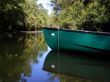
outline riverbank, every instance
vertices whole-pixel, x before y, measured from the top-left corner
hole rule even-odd
[[[20,33],[40,33],[44,31],[41,30],[39,31],[20,31]]]

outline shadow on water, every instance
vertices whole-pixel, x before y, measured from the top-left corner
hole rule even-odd
[[[28,76],[26,77],[30,77],[31,73],[32,73],[31,64],[32,63],[37,63],[39,62],[37,57],[38,57],[39,53],[43,53],[45,50],[46,52],[47,46],[42,37],[43,35],[39,33],[37,34],[30,34],[20,33],[22,34],[14,33],[2,33],[4,34],[0,34],[0,82],[20,82],[18,81],[24,82],[28,82],[22,77]]]
[[[64,52],[60,51],[59,53],[59,55],[57,51],[50,51],[47,56],[45,60],[44,67],[43,65],[43,70],[53,73],[53,80],[54,78],[54,77],[59,76],[59,81],[62,82],[77,82],[75,81],[80,82],[110,82],[110,77],[109,79],[110,73],[110,61],[108,57],[104,57],[104,58],[100,56],[99,58],[99,56],[93,57],[95,56],[94,54],[92,58],[92,56],[88,56],[89,54],[85,53],[87,54],[77,53],[73,53],[62,51]]]

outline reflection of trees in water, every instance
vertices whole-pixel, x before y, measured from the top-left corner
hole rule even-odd
[[[49,80],[54,81],[54,79],[59,78],[59,82],[100,82],[102,81],[94,80],[89,80],[82,78],[84,79],[76,77],[67,75],[59,74],[53,73],[48,75],[50,76],[49,79]]]
[[[60,80],[60,82],[98,82],[100,81],[96,81],[84,79],[72,76],[60,75],[59,74]]]
[[[38,32],[37,38],[38,36],[37,43],[39,43],[38,46],[37,46],[40,51],[46,50],[47,49],[47,45],[44,38],[43,34],[39,33]]]
[[[5,34],[1,34],[0,39],[0,81],[5,82],[17,82],[21,79],[20,78],[23,80],[24,79],[25,81],[26,82],[26,81],[23,77],[28,76],[28,78],[31,74],[31,68],[30,63],[32,62],[36,62],[36,58],[37,58],[39,52],[42,52],[39,50],[44,50],[46,49],[46,45],[42,46],[43,49],[38,49],[37,45],[43,45],[43,44],[38,42],[42,42],[44,43],[44,41],[40,41],[44,39],[39,40],[39,38],[40,37],[41,38],[40,33],[39,36],[39,37],[35,34],[12,34],[14,33],[10,34],[6,33]],[[22,78],[21,75],[23,75],[23,76]]]

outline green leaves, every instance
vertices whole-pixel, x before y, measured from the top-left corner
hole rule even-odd
[[[56,0],[56,2],[58,2],[53,4],[56,5],[55,7],[59,7],[60,8],[60,12],[58,16],[58,21],[59,21],[58,23],[60,27],[64,27],[72,29],[77,29],[75,28],[80,29],[89,30],[104,31],[110,31],[109,27],[110,23],[109,20],[110,22],[110,1],[108,0],[106,2],[101,0],[70,0],[72,1],[64,0]],[[60,6],[57,6],[58,4]],[[55,0],[54,1],[55,3]]]
[[[37,4],[36,3],[37,0],[1,0],[0,3],[0,25],[1,25],[0,29],[3,30],[35,30],[42,27],[43,25],[44,27],[47,23],[47,19],[48,17],[47,12],[43,7],[42,5],[42,7]]]

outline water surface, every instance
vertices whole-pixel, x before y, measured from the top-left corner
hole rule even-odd
[[[0,33],[0,82],[102,82],[110,82],[109,75],[110,77],[110,62],[108,58],[101,58],[86,56],[87,54],[85,56],[81,56],[83,55],[78,53],[73,53],[61,51],[59,53],[56,51],[52,51],[47,45],[45,41],[42,33],[27,34],[25,33]]]

